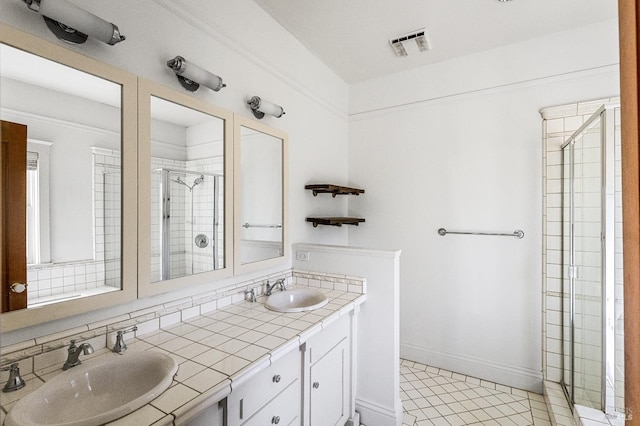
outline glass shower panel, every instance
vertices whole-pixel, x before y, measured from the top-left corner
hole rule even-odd
[[[152,259],[152,280],[156,281],[180,277],[214,270],[219,268],[223,261],[222,254],[218,247],[222,237],[220,228],[224,212],[220,209],[222,195],[220,189],[223,184],[223,177],[215,173],[162,168],[152,171],[152,214],[151,218],[152,240],[152,253],[157,253]]]
[[[573,364],[573,312],[574,308],[573,303],[573,283],[572,279],[571,266],[574,262],[572,255],[572,197],[573,193],[572,182],[572,156],[573,144],[571,143],[563,147],[562,154],[563,171],[562,178],[562,237],[562,262],[563,266],[562,271],[562,307],[563,373],[563,382],[569,399],[573,400],[573,373],[574,369]]]
[[[576,138],[573,144],[573,191],[572,200],[573,234],[574,320],[574,373],[573,382],[575,403],[600,409],[602,401],[603,304],[602,295],[603,270],[602,231],[602,139],[601,118],[597,118],[593,124]]]
[[[624,411],[624,355],[622,241],[622,197],[621,192],[619,106],[602,106],[562,147],[563,161],[563,246],[562,250],[563,276],[562,328],[563,332],[563,384],[572,403],[605,411],[610,416],[621,416]]]
[[[173,172],[169,172],[170,197],[168,201],[169,221],[169,260],[168,264],[169,268],[169,275],[163,278],[165,279],[185,276],[187,273],[187,255],[189,236],[187,233],[187,218],[191,216],[191,203],[188,202],[190,195],[187,188],[179,183],[187,180],[187,178],[182,179],[181,176]]]
[[[615,255],[614,266],[615,270],[614,277],[615,286],[614,291],[614,360],[614,399],[613,404],[615,412],[625,412],[624,393],[624,302],[623,279],[623,260],[622,196],[621,141],[620,108],[615,108],[613,112],[614,132],[613,130],[614,144],[614,195],[615,205],[614,210],[615,234],[614,247]],[[607,412],[612,404],[607,400]]]

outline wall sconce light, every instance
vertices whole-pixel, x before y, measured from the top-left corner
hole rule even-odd
[[[85,42],[89,36],[97,39],[107,44],[112,45],[125,40],[125,36],[121,35],[117,26],[98,17],[64,0],[23,0],[27,5],[29,9],[38,13],[43,16],[47,26],[60,40],[75,44],[81,44]]]
[[[284,108],[280,106],[265,100],[257,96],[253,96],[247,103],[250,107],[254,115],[258,119],[262,119],[266,113],[278,118],[285,114]]]
[[[176,57],[167,61],[167,66],[174,71],[181,85],[187,90],[193,92],[197,90],[201,84],[213,90],[218,91],[227,85],[223,83],[222,78],[190,62],[188,63],[182,56],[176,56]]]

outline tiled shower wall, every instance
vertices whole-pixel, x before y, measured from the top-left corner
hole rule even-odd
[[[194,247],[188,251],[187,262],[193,263],[193,273],[210,271],[213,267],[212,262],[214,255],[214,242],[218,241],[218,264],[220,268],[224,266],[224,193],[224,179],[221,175],[218,179],[217,195],[214,189],[214,177],[206,175],[203,184],[207,189],[194,198],[194,217],[198,218],[194,225],[194,230],[187,247]],[[192,170],[218,174],[223,175],[224,169],[223,156],[187,161],[187,169]],[[194,246],[194,237],[199,234],[206,234],[209,238],[209,244],[205,249]],[[214,212],[214,197],[217,197],[218,210]],[[217,235],[214,235],[214,222],[218,222]]]
[[[562,322],[562,165],[561,145],[599,108],[604,104],[619,102],[618,97],[543,109],[541,113],[543,118],[543,233],[543,291],[544,295],[543,366],[545,379],[556,382],[561,382],[563,377]],[[582,337],[588,344],[575,350],[578,356],[577,365],[588,370],[599,371],[601,350],[593,350],[600,345],[600,325],[598,320]],[[620,212],[616,209],[616,304],[621,306],[622,282],[621,265],[619,261],[621,254],[621,235]],[[622,331],[616,335],[616,358],[622,357]],[[622,374],[616,373],[616,391],[623,389]],[[623,405],[623,393],[617,394],[616,406],[619,410]],[[576,319],[584,324],[594,320],[588,314]],[[584,272],[598,277],[600,273],[595,269]],[[599,378],[597,383],[585,385],[600,389]],[[621,201],[621,195],[616,192],[617,206]],[[619,190],[619,166],[617,170],[616,181]],[[593,301],[585,299],[584,304],[589,304]],[[595,340],[589,345],[589,339]],[[621,316],[616,321],[623,321]],[[623,330],[620,326],[615,330]],[[619,148],[617,153],[619,162]]]
[[[120,284],[120,248],[121,222],[120,205],[121,193],[120,152],[93,147],[93,172],[94,232],[94,258],[82,261],[33,265],[28,267],[27,276],[30,304],[34,299],[53,298],[62,295],[66,296],[88,290],[93,290],[104,286],[118,288]]]
[[[96,259],[102,259],[105,266],[105,285],[112,287],[120,288],[121,254],[121,190],[122,186],[120,152],[101,149],[94,152],[94,173],[95,235]]]

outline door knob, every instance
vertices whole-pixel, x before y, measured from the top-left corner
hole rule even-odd
[[[25,291],[27,287],[27,284],[21,283],[16,283],[18,282],[11,284],[9,288],[11,292],[19,294]]]

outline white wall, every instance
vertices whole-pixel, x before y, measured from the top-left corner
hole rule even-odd
[[[372,426],[399,426],[402,422],[402,406],[400,398],[399,323],[399,283],[400,273],[399,264],[402,253],[398,250],[375,250],[324,245],[302,244],[293,244],[293,253],[303,252],[308,254],[306,261],[294,260],[294,269],[331,273],[355,277],[365,277],[367,298],[357,319],[356,392],[356,409],[361,415],[361,423]]]
[[[608,21],[573,31],[558,34],[351,86],[349,169],[350,183],[366,189],[365,195],[349,199],[350,214],[367,218],[366,224],[349,230],[349,245],[372,247],[395,247],[402,249],[400,298],[401,356],[417,361],[525,389],[541,392],[542,306],[542,121],[538,111],[545,106],[565,103],[569,100],[598,98],[618,93],[616,23]],[[439,229],[511,232],[522,228],[526,238],[449,235],[442,237],[435,232]]]

